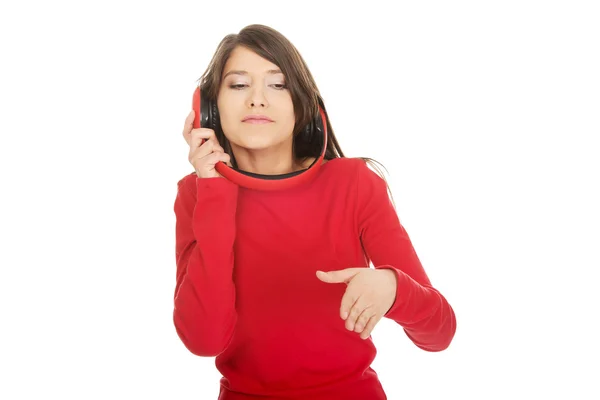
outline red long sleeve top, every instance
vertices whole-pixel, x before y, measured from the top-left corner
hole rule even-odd
[[[370,366],[377,352],[371,338],[364,340],[355,332],[348,331],[340,315],[341,300],[347,285],[322,283],[316,276],[316,270],[328,271],[361,267],[389,268],[397,274],[397,292],[395,302],[385,316],[401,325],[407,338],[423,350],[434,352],[447,349],[457,329],[455,315],[445,297],[433,287],[389,198],[385,181],[360,158],[336,158],[325,163],[311,181],[280,191],[262,191],[241,187],[225,178],[199,178],[193,173],[180,179],[174,207],[176,218],[176,279],[173,320],[177,335],[189,351],[198,356],[216,356],[215,364],[222,375],[219,400],[275,399],[348,400],[378,400],[387,398],[376,373]]]

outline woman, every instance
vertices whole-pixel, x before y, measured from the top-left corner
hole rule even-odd
[[[190,147],[189,160],[196,170],[179,181],[174,208],[176,216],[176,256],[177,270],[173,317],[177,334],[189,351],[200,356],[216,356],[216,366],[222,374],[220,400],[250,399],[377,400],[387,398],[376,373],[370,366],[377,352],[369,335],[383,316],[397,322],[416,346],[430,352],[446,350],[455,335],[456,319],[450,304],[431,284],[390,201],[385,180],[370,169],[364,159],[344,157],[327,117],[327,143],[315,139],[315,132],[306,129],[324,107],[313,77],[295,47],[278,32],[262,25],[251,25],[223,39],[201,81],[201,91],[216,103],[220,118],[214,128],[192,128],[193,110],[186,120],[183,135]],[[317,168],[310,178],[281,190],[260,190],[223,177],[215,166],[220,163],[257,179],[289,179]]]

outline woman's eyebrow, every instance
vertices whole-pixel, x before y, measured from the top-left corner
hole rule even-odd
[[[248,75],[248,72],[244,70],[230,70],[232,71],[228,71],[223,77],[224,80],[227,76],[234,74],[239,75]],[[278,74],[283,72],[279,69],[273,69],[265,71],[269,74]]]

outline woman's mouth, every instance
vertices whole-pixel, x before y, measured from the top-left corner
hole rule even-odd
[[[245,117],[242,121],[243,122],[253,124],[264,124],[269,123],[274,121],[263,115],[250,115]]]

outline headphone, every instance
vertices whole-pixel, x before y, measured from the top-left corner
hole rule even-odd
[[[322,140],[323,145],[320,155],[311,165],[308,169],[281,175],[263,175],[237,170],[220,161],[214,167],[222,176],[239,185],[247,188],[261,190],[280,190],[290,188],[299,184],[306,182],[314,177],[323,162],[327,146],[327,131],[326,114],[322,106],[319,104],[319,112],[317,116],[310,121],[301,133],[311,140]],[[220,127],[220,119],[216,102],[206,98],[198,86],[194,92],[192,102],[192,107],[195,113],[193,124],[194,130],[201,127],[211,129],[216,132]]]

